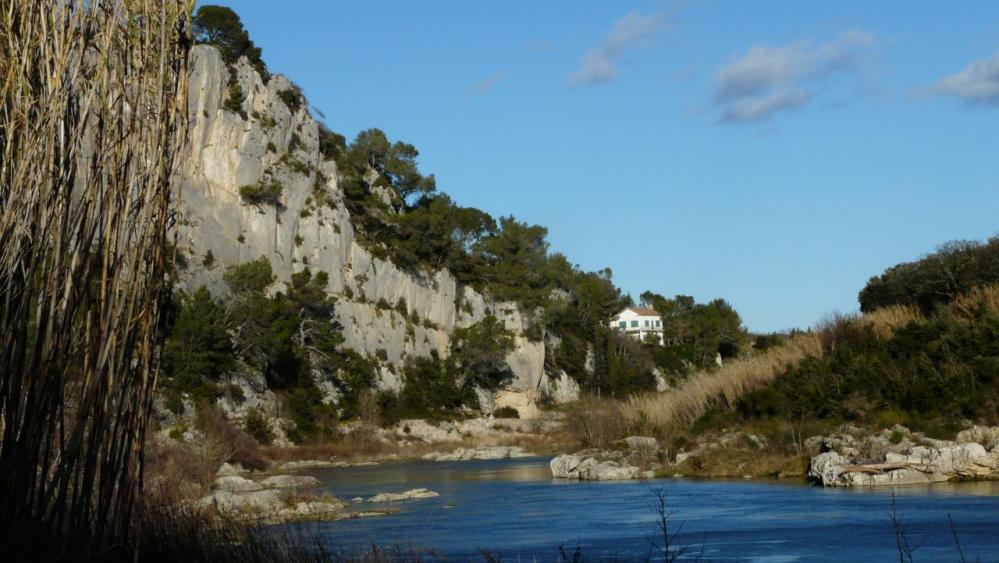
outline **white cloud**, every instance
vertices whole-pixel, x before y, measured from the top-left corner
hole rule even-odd
[[[625,51],[633,47],[647,46],[655,36],[666,27],[666,18],[661,14],[643,15],[637,12],[630,12],[615,22],[611,30],[603,39],[600,44],[587,53],[579,70],[569,78],[570,85],[588,85],[608,82],[617,76],[617,61]]]
[[[807,103],[811,97],[810,93],[804,90],[794,89],[787,89],[774,92],[763,96],[740,99],[726,105],[721,116],[722,121],[730,123],[746,123],[755,122],[767,119],[782,111],[789,111]]]
[[[975,61],[959,72],[943,78],[937,84],[934,90],[939,93],[955,97],[971,105],[994,105],[999,106],[999,51],[991,59]]]
[[[506,71],[499,71],[484,79],[475,82],[468,86],[467,91],[470,96],[489,94],[495,86],[506,79],[508,74]]]
[[[870,50],[877,42],[875,35],[859,30],[848,30],[833,41],[821,44],[805,41],[777,47],[755,46],[720,70],[716,77],[714,101],[720,108],[720,120],[730,123],[748,123],[766,120],[783,111],[787,111],[803,106],[815,96],[814,89],[818,82],[836,76],[858,73],[865,62]]]

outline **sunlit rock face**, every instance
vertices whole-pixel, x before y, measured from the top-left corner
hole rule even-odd
[[[336,164],[320,155],[318,124],[308,113],[305,100],[292,112],[278,94],[293,87],[286,78],[277,74],[266,81],[243,59],[230,70],[213,47],[199,45],[192,50],[189,100],[191,145],[184,161],[179,199],[178,244],[189,262],[182,275],[182,286],[189,291],[205,284],[215,295],[226,291],[222,278],[227,267],[264,257],[270,261],[278,281],[273,290],[282,290],[292,274],[305,268],[329,274],[328,292],[337,298],[337,320],[342,326],[346,347],[381,362],[381,385],[385,388],[399,388],[401,368],[408,356],[447,355],[454,329],[475,323],[492,312],[516,335],[516,347],[507,358],[513,377],[508,387],[518,390],[537,390],[542,379],[545,345],[526,337],[524,316],[513,303],[497,303],[470,288],[461,286],[447,270],[420,275],[400,270],[392,263],[373,256],[358,244],[337,180]],[[283,187],[279,205],[249,205],[240,198],[239,188],[261,182],[278,181]],[[243,92],[242,115],[224,107],[231,71]],[[329,203],[319,203],[314,193],[323,190]]]

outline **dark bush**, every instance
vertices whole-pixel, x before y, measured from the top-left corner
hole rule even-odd
[[[497,418],[512,418],[516,419],[519,418],[519,412],[514,408],[509,406],[505,406],[497,409],[492,414]]]
[[[276,206],[280,206],[280,199],[283,192],[283,185],[275,179],[268,181],[262,181],[255,184],[243,186],[239,188],[239,193],[243,201],[249,204],[254,205],[266,204]]]
[[[271,444],[275,437],[275,435],[267,419],[255,408],[248,409],[244,423],[246,432],[260,443],[266,445]]]

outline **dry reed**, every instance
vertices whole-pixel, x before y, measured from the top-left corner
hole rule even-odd
[[[679,388],[664,393],[646,394],[629,398],[621,411],[628,426],[635,429],[666,432],[680,425],[690,424],[705,413],[711,407],[719,404],[732,405],[745,393],[763,387],[787,367],[795,365],[807,356],[821,357],[823,351],[818,337],[814,332],[795,336],[782,346],[773,348],[759,355],[733,361],[715,371],[696,374],[683,383]]]
[[[876,336],[881,339],[888,339],[898,329],[912,322],[921,322],[925,319],[916,307],[908,305],[890,305],[862,315],[858,320],[861,326],[870,326]]]
[[[985,308],[990,310],[994,313],[999,313],[999,284],[993,284],[984,286],[978,286],[954,299],[950,305],[950,309],[960,318],[967,320],[973,319],[981,309]]]
[[[187,54],[190,2],[186,0],[6,0],[0,8],[0,373],[0,536],[8,560],[77,559],[98,558],[101,546],[127,543],[142,482],[143,445],[157,369],[160,309],[168,293],[170,190],[186,134]]]

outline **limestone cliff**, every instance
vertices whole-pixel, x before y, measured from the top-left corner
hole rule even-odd
[[[344,346],[381,362],[381,387],[398,389],[402,364],[407,356],[447,355],[453,331],[494,313],[516,336],[516,346],[507,359],[514,377],[510,389],[522,391],[548,390],[544,375],[545,345],[525,337],[525,317],[515,304],[496,302],[468,287],[461,287],[447,270],[415,275],[373,255],[357,241],[338,183],[335,161],[321,158],[318,126],[303,100],[293,112],[284,101],[298,92],[285,76],[275,75],[266,82],[244,59],[229,69],[213,46],[197,46],[191,54],[190,117],[191,139],[190,153],[185,162],[180,196],[179,245],[189,264],[182,275],[182,284],[189,290],[205,284],[217,294],[225,290],[221,280],[226,267],[262,257],[268,258],[278,279],[276,290],[294,273],[305,268],[329,274],[328,293],[337,297],[337,318],[343,328]],[[283,184],[279,206],[246,204],[240,196],[239,188],[264,181]],[[224,108],[231,71],[243,92],[242,113]]]

